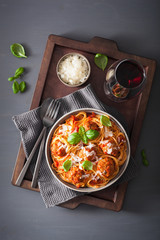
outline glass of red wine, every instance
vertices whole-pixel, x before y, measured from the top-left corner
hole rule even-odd
[[[108,70],[106,75],[106,79],[104,85],[104,90],[106,95],[112,100],[117,102],[121,102],[129,99],[132,98],[137,95],[142,91],[146,81],[146,75],[144,67],[137,61],[132,59],[125,59],[117,61],[116,62],[112,64]]]

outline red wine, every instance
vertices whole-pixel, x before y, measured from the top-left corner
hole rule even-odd
[[[141,68],[136,63],[129,61],[124,61],[118,66],[116,74],[117,80],[120,85],[126,88],[133,88],[139,86],[143,80],[143,72]]]

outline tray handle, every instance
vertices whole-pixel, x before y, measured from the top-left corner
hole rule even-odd
[[[95,36],[96,37],[92,38],[90,42],[88,43],[92,45],[93,45],[97,46],[96,45],[101,47],[102,49],[109,48],[116,50],[118,50],[117,43],[115,41],[99,37]]]

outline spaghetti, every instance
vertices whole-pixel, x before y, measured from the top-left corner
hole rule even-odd
[[[113,120],[111,120],[109,116],[105,115],[106,116],[93,113],[80,112],[76,115],[72,115],[64,123],[58,126],[53,135],[50,146],[51,156],[53,162],[52,167],[59,175],[63,180],[72,184],[76,186],[77,188],[82,187],[87,187],[98,188],[104,186],[112,179],[117,175],[121,167],[127,159],[127,143],[126,138],[124,134]]]

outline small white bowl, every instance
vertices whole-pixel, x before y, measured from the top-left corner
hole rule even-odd
[[[56,71],[58,77],[61,82],[65,85],[71,87],[75,87],[80,86],[85,83],[88,79],[90,75],[91,69],[90,64],[86,57],[78,53],[74,52],[72,53],[65,54],[62,58],[61,57],[57,64]],[[69,57],[71,56],[77,56],[82,59],[82,60],[86,62],[87,68],[87,73],[84,80],[81,82],[80,80],[79,83],[73,84],[65,82],[61,76],[60,71],[60,64]]]

